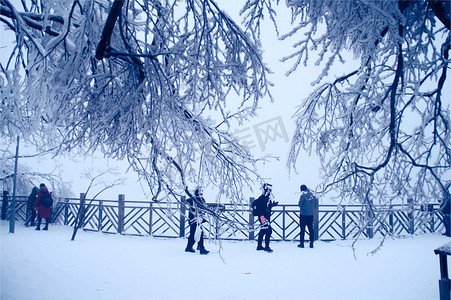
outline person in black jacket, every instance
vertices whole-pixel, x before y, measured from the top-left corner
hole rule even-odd
[[[263,191],[262,195],[256,200],[256,210],[258,219],[260,223],[260,231],[258,235],[258,244],[257,249],[258,251],[263,250],[269,252],[274,251],[269,247],[272,230],[270,222],[271,211],[272,207],[276,206],[279,203],[271,200],[272,196],[272,184],[265,183],[262,187]],[[265,247],[262,246],[263,238],[265,238]]]
[[[185,252],[190,252],[194,253],[195,251],[193,247],[196,241],[196,230],[201,230],[200,237],[198,241],[198,249],[200,250],[200,254],[205,255],[210,252],[204,248],[204,234],[201,227],[201,224],[207,222],[204,218],[204,213],[207,208],[207,203],[203,197],[203,193],[202,189],[198,187],[195,191],[194,196],[190,197],[187,201],[189,208],[189,214],[190,234],[188,238],[188,243],[185,249]]]
[[[38,188],[34,186],[31,193],[28,197],[27,204],[27,218],[25,224],[26,227],[31,226],[35,226],[36,215],[37,215],[35,208],[38,192]]]

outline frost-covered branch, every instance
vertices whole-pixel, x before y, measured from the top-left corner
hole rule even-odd
[[[9,7],[2,15],[16,35],[16,47],[12,51],[8,65],[1,68],[2,109],[0,113],[0,130],[2,137],[13,137],[18,134],[40,147],[55,148],[59,151],[81,151],[88,154],[98,150],[110,157],[128,160],[131,167],[147,182],[155,200],[166,197],[169,186],[171,191],[182,193],[187,185],[215,185],[233,201],[241,202],[243,186],[258,177],[254,169],[255,159],[227,132],[232,122],[241,121],[254,115],[259,100],[269,94],[266,76],[269,70],[262,61],[259,41],[249,28],[243,29],[223,11],[217,3],[211,0],[175,1],[140,0],[136,1],[66,1],[54,6],[52,1],[24,1],[23,12],[6,0],[2,0],[1,5]],[[227,103],[231,97],[238,99],[238,103]]]
[[[445,4],[444,1],[287,1],[292,10],[294,19],[298,22],[285,38],[298,38],[295,44],[297,50],[286,59],[295,59],[291,72],[297,69],[301,60],[308,61],[308,51],[319,49],[319,63],[325,61],[323,71],[316,82],[317,87],[301,104],[296,115],[297,123],[288,164],[294,168],[301,149],[315,151],[321,157],[323,181],[322,192],[336,190],[341,201],[365,201],[369,199],[385,204],[398,199],[413,197],[419,202],[439,199],[449,179],[445,175],[451,168],[449,116],[449,103],[444,102],[444,85],[449,67],[448,57],[450,40],[449,23],[449,9],[441,11],[443,15],[439,16],[434,6]],[[360,58],[360,67],[331,81],[327,76],[332,66],[331,61],[337,52],[349,51]],[[445,23],[444,28],[436,18]],[[317,30],[321,26],[324,30]]]

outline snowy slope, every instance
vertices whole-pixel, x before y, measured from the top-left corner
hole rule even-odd
[[[134,237],[79,231],[75,241],[70,241],[72,228],[53,224],[48,232],[35,230],[16,223],[15,234],[9,234],[9,222],[1,221],[1,298],[6,300],[53,299],[129,299],[260,299],[348,299],[384,299],[411,300],[438,299],[439,263],[433,250],[450,240],[439,234],[420,235],[398,239],[387,239],[381,250],[375,255],[367,255],[381,240],[362,240],[357,243],[356,260],[351,247],[352,241],[317,242],[314,249],[299,249],[294,242],[272,242],[273,253],[257,252],[255,242],[244,241],[240,242],[224,241],[221,245],[213,241],[205,242],[211,253],[206,256],[184,252],[186,239],[164,239],[149,237]]]

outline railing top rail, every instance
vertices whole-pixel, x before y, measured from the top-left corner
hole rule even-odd
[[[180,206],[180,202],[154,201],[147,201],[131,200],[123,199],[124,206],[134,206],[138,207],[143,206],[147,207],[151,204],[158,207],[176,207]],[[361,209],[367,205],[355,204],[320,204],[320,210],[325,211],[350,210]],[[385,205],[373,204],[373,208],[377,210],[392,209],[404,209],[409,208],[420,209],[424,209],[424,205],[413,203],[406,203],[404,204],[389,204]],[[249,210],[250,203],[237,204],[231,203],[220,203],[220,204],[224,206],[226,210],[230,210],[232,208],[239,210]],[[103,205],[117,205],[118,199],[113,200],[109,199],[93,199],[85,198],[86,203],[99,204],[101,201]],[[276,211],[283,209],[298,209],[298,205],[296,203],[290,204],[279,204],[279,205],[273,208]],[[53,199],[59,202],[67,202],[75,204],[79,204],[80,198],[64,198],[56,197]],[[29,196],[16,196],[17,201],[26,201]],[[441,204],[437,203],[429,203],[425,205],[430,205],[435,209]],[[8,199],[12,199],[12,195],[8,195]],[[208,203],[210,205],[214,205],[219,203]],[[1,196],[0,200],[2,200]]]

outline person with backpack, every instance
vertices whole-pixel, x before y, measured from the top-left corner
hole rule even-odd
[[[204,234],[202,228],[203,223],[207,222],[204,217],[204,212],[208,209],[206,201],[203,197],[203,193],[202,188],[198,187],[195,191],[193,196],[187,191],[190,197],[187,201],[189,208],[189,215],[190,233],[188,239],[188,243],[185,249],[185,253],[186,252],[196,253],[193,247],[196,242],[198,242],[198,247],[200,254],[205,255],[209,253],[209,251],[205,249],[204,242]]]
[[[34,186],[31,193],[28,197],[27,204],[27,218],[25,224],[26,227],[33,226],[35,226],[36,215],[36,211],[35,206],[37,200],[38,188]]]
[[[299,200],[298,205],[300,208],[300,244],[297,246],[300,248],[304,248],[304,244],[305,228],[307,225],[309,232],[310,248],[314,248],[314,235],[313,222],[315,209],[318,207],[318,200],[311,192],[304,183],[300,188],[302,194]]]
[[[48,230],[48,226],[50,222],[50,210],[53,204],[52,198],[50,193],[45,185],[46,184],[41,183],[40,186],[35,207],[38,211],[38,223],[36,229],[36,230],[40,230],[40,226],[43,218],[47,221],[43,230]]]
[[[262,187],[262,195],[257,198],[252,205],[253,209],[254,215],[257,216],[260,224],[260,230],[258,236],[258,240],[257,251],[263,250],[267,252],[274,252],[269,246],[272,232],[270,221],[272,207],[278,206],[278,202],[272,200],[273,196],[272,191],[272,185],[268,183],[264,183]],[[263,247],[263,237],[265,240],[265,247]]]

